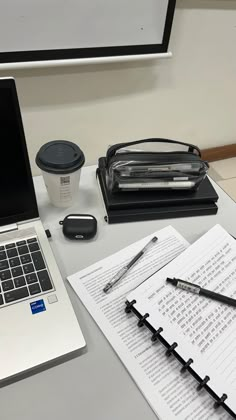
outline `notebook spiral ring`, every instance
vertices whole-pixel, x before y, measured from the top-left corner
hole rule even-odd
[[[225,403],[227,398],[227,394],[223,394],[220,398],[208,384],[211,378],[207,375],[202,379],[192,367],[191,365],[195,362],[190,357],[187,361],[183,359],[181,355],[176,351],[178,345],[175,341],[171,344],[167,342],[161,333],[164,331],[162,327],[156,329],[152,326],[148,320],[149,314],[142,315],[134,306],[137,302],[134,298],[131,302],[127,301],[125,303],[125,312],[128,314],[132,312],[139,320],[138,325],[140,327],[144,325],[152,334],[151,339],[152,342],[156,342],[158,340],[166,349],[166,355],[168,356],[172,355],[182,364],[182,368],[180,370],[181,373],[187,371],[195,378],[198,382],[197,390],[199,391],[204,388],[215,400],[213,407],[216,409],[222,407],[230,414],[232,418],[236,419],[236,415]]]
[[[197,387],[197,391],[199,391],[203,388],[204,388],[207,383],[209,382],[210,378],[207,374],[204,379],[199,383]]]
[[[144,321],[149,317],[149,314],[147,313],[143,316],[141,317],[143,318],[140,318],[137,324],[138,327],[142,327],[144,325]]]
[[[223,394],[219,400],[214,403],[214,408],[216,409],[220,407],[224,402],[227,398],[227,394]]]
[[[153,334],[151,338],[151,341],[154,342],[158,339],[160,334],[161,334],[162,331],[163,333],[163,328],[161,327],[159,327]]]
[[[127,300],[126,305],[125,312],[127,313],[131,313],[133,306],[136,302],[136,300],[131,300],[133,301],[129,302]]]
[[[181,373],[184,373],[193,362],[193,359],[191,358],[189,358],[187,362],[183,365],[181,369]]]
[[[175,341],[171,346],[170,344],[170,346],[166,351],[166,356],[168,357],[172,354],[174,350],[178,345]]]

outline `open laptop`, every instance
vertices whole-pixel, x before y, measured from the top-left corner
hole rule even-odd
[[[76,351],[86,345],[71,304],[45,232],[39,217],[27,150],[21,116],[14,79],[3,77],[0,81],[0,192],[0,361],[0,381],[11,378],[16,375]]]

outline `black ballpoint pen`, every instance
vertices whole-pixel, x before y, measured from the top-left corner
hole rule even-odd
[[[236,299],[231,298],[211,291],[200,287],[200,286],[180,279],[172,278],[167,278],[166,281],[174,286],[190,292],[204,296],[217,301],[225,303],[232,306],[236,307]]]

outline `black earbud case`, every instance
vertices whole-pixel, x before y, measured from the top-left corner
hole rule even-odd
[[[62,229],[64,235],[69,239],[82,240],[86,240],[90,239],[94,237],[97,231],[97,221],[95,217],[91,215],[87,214],[70,214],[63,219],[65,220],[58,222],[63,226]]]

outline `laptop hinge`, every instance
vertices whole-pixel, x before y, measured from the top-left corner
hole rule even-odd
[[[0,226],[0,234],[16,230],[18,230],[18,228],[17,224],[8,224],[10,225]]]

